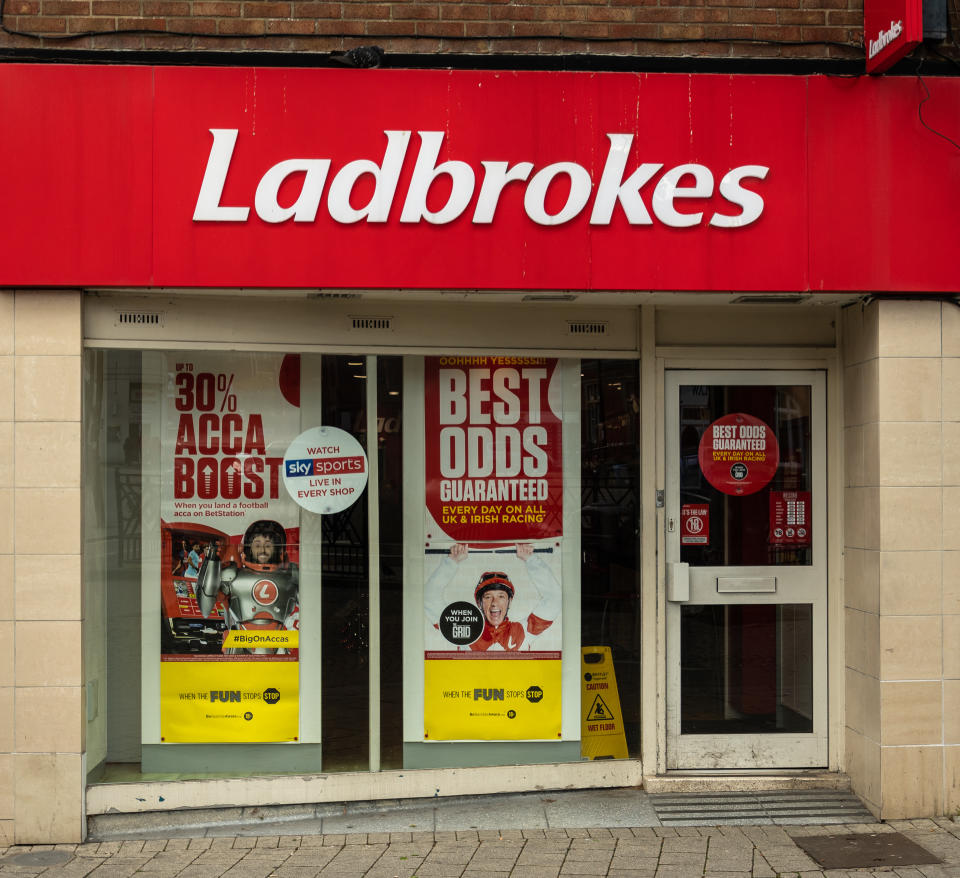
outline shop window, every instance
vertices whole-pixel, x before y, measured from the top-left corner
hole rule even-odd
[[[97,693],[99,710],[89,712],[88,743],[93,779],[169,772],[178,774],[360,771],[437,765],[507,764],[588,758],[581,753],[581,647],[608,649],[619,689],[603,703],[618,714],[624,754],[639,755],[638,402],[636,362],[510,357],[458,358],[474,364],[457,375],[437,357],[166,351],[89,350],[85,360],[85,546],[88,692]],[[430,619],[432,587],[456,591]]]
[[[581,363],[582,431],[581,469],[582,473],[582,563],[581,586],[582,646],[609,646],[616,679],[627,747],[631,756],[640,756],[640,639],[639,560],[639,399],[638,372],[635,361],[585,360]]]

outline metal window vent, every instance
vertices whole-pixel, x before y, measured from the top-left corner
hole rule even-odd
[[[137,311],[117,311],[116,314],[115,326],[138,326],[163,327],[164,321],[162,312]]]
[[[351,329],[356,330],[392,331],[392,317],[355,316],[350,318],[351,322]]]
[[[594,322],[570,321],[568,324],[568,334],[578,336],[590,335],[597,336],[606,335],[608,322]]]
[[[350,300],[359,299],[363,296],[359,293],[353,293],[343,292],[339,293],[318,292],[306,294],[308,299],[325,300]]]
[[[521,300],[523,302],[559,302],[574,301],[578,298],[576,294],[566,293],[550,293],[546,294],[532,294],[524,295]]]
[[[731,304],[799,304],[808,300],[812,296],[801,294],[749,294],[736,297],[731,300]]]

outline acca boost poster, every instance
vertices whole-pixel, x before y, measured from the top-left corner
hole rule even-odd
[[[252,742],[289,741],[298,739],[299,697],[298,636],[299,508],[283,485],[283,460],[286,449],[300,432],[298,356],[200,353],[180,356],[165,355],[161,418],[161,566],[162,613],[161,648],[161,739],[166,742]]]
[[[493,740],[556,739],[561,735],[561,698],[562,396],[560,362],[550,357],[448,356],[425,359],[425,427],[424,740]]]

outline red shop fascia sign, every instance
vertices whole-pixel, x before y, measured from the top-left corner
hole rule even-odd
[[[956,152],[917,120],[920,84],[904,79],[650,74],[1,65],[0,104],[5,126],[0,158],[9,169],[0,223],[5,249],[0,285],[184,287],[820,291],[951,291],[957,286],[952,254],[960,189]],[[925,121],[948,134],[960,129],[960,81],[930,77]]]

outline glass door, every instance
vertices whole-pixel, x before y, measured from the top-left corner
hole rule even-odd
[[[666,373],[667,768],[674,769],[757,769],[825,766],[827,762],[826,547],[826,480],[824,380],[821,372],[679,371]]]

